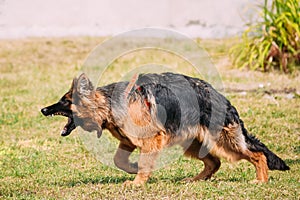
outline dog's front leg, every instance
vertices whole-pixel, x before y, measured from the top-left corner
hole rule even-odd
[[[134,150],[137,147],[132,144],[127,144],[120,142],[119,146],[116,153],[114,157],[114,162],[117,167],[123,170],[128,173],[133,174],[137,174],[138,170],[138,164],[136,163],[130,163],[129,161],[129,157]]]
[[[133,181],[129,181],[129,180],[124,183],[126,185],[140,185],[146,183],[155,167],[155,162],[158,155],[158,151],[153,152],[143,151],[143,149],[141,149],[141,152],[138,163],[138,171],[137,175]]]
[[[133,181],[129,181],[129,180],[124,183],[126,185],[138,185],[146,183],[150,176],[152,172],[155,168],[156,160],[159,154],[168,143],[169,139],[169,135],[165,134],[162,130],[153,137],[146,138],[142,139],[133,140],[133,144],[137,144],[137,145],[140,149],[140,155],[138,163],[138,171],[137,175]]]

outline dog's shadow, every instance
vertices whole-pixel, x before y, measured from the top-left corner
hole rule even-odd
[[[66,181],[62,184],[65,186],[72,187],[79,185],[86,184],[117,184],[125,182],[127,180],[131,180],[131,178],[125,175],[123,176],[110,176],[92,177],[84,177],[72,180]]]
[[[66,181],[63,183],[61,185],[69,187],[73,187],[84,184],[120,184],[124,183],[127,180],[133,180],[135,176],[133,175],[131,176],[126,174],[122,176],[113,176],[85,177],[75,179]],[[155,183],[160,181],[176,183],[180,183],[185,177],[181,176],[183,177],[178,177],[162,178],[150,177],[149,181],[147,182],[150,184]]]
[[[83,184],[121,184],[125,182],[127,180],[133,180],[135,176],[133,175],[123,174],[125,175],[112,176],[108,176],[88,177],[83,177],[78,179],[72,180],[67,181],[62,184],[65,186],[72,187]],[[161,178],[151,177],[148,183],[152,184],[160,181],[176,183],[180,183],[185,184],[182,180],[187,177],[181,176],[175,176],[177,177],[164,178],[166,177]],[[285,161],[289,166],[294,165],[296,165],[300,163],[300,159],[296,159],[294,160],[290,159],[286,159]],[[219,180],[217,181],[241,182],[241,179],[237,178],[223,179],[216,178],[218,179],[214,180],[210,180],[213,181]]]
[[[98,184],[121,184],[123,183],[127,180],[133,180],[134,178],[134,176],[130,177],[125,175],[123,176],[107,176],[88,178],[84,178],[73,180],[67,181],[63,183],[64,186],[71,187],[75,187],[79,185],[86,184],[93,184],[97,185]],[[154,184],[158,182],[167,182],[177,184],[185,184],[187,183],[183,181],[183,179],[188,177],[183,177],[179,177],[161,178],[151,177],[147,183],[150,184]],[[227,179],[225,180],[217,179],[209,180],[213,182],[216,181],[224,181],[235,182],[239,182],[242,180],[236,179]]]

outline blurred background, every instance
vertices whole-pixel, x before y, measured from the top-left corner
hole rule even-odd
[[[63,0],[59,1],[45,0],[0,0],[0,38],[15,38],[43,36],[47,37],[74,36],[107,36],[134,29],[145,27],[157,27],[174,29],[191,37],[210,38],[215,38],[230,37],[240,33],[245,29],[245,24],[256,18],[255,6],[258,1],[248,0],[184,0],[128,0],[124,1],[118,0]]]

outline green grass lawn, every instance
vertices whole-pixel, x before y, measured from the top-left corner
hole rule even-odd
[[[300,91],[299,74],[289,75],[281,75],[276,72],[265,74],[258,72],[240,71],[230,68],[230,63],[227,58],[228,49],[234,41],[230,40],[198,40],[198,43],[206,48],[221,75],[226,95],[237,108],[249,131],[255,135],[273,151],[286,161],[292,170],[286,172],[269,171],[269,184],[254,184],[248,183],[255,178],[255,169],[250,163],[243,161],[233,165],[223,160],[220,169],[211,180],[188,183],[179,182],[186,177],[190,177],[199,173],[203,166],[201,162],[181,157],[170,164],[154,172],[150,180],[144,187],[123,187],[122,183],[126,180],[135,178],[134,176],[102,164],[94,155],[87,150],[76,131],[68,137],[60,137],[60,129],[66,124],[66,119],[61,117],[47,118],[40,113],[41,108],[57,101],[69,88],[73,77],[77,76],[85,59],[93,48],[103,40],[103,38],[82,38],[4,40],[0,41],[0,131],[0,198],[9,199],[162,199],[299,199],[300,193],[300,157],[300,99],[297,91]],[[178,71],[193,75],[193,71],[188,69],[188,63],[165,52],[140,51],[117,59],[110,67],[109,76],[104,76],[103,83],[119,80],[123,70],[149,62],[163,63],[171,66]],[[286,98],[293,94],[295,98]],[[289,90],[290,94],[283,93]],[[260,89],[259,85],[265,86]]]

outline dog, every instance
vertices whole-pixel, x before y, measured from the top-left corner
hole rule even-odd
[[[163,149],[174,145],[181,145],[184,155],[204,161],[204,170],[194,177],[185,179],[185,181],[209,180],[218,170],[221,164],[220,158],[224,158],[231,162],[238,161],[244,159],[253,164],[256,170],[256,182],[268,182],[268,170],[290,170],[284,161],[272,152],[254,136],[248,133],[236,109],[223,95],[218,92],[208,83],[199,79],[175,73],[163,73],[161,74],[140,74],[128,82],[117,82],[101,87],[95,88],[87,76],[83,74],[73,80],[70,90],[55,104],[41,109],[42,114],[46,116],[61,115],[67,117],[68,121],[61,132],[61,136],[67,136],[78,126],[89,132],[96,131],[99,138],[103,129],[107,129],[120,142],[113,161],[117,167],[131,174],[137,174],[133,181],[126,180],[125,185],[146,183],[155,167],[155,161]],[[138,163],[131,163],[128,158],[137,147],[140,151]]]

